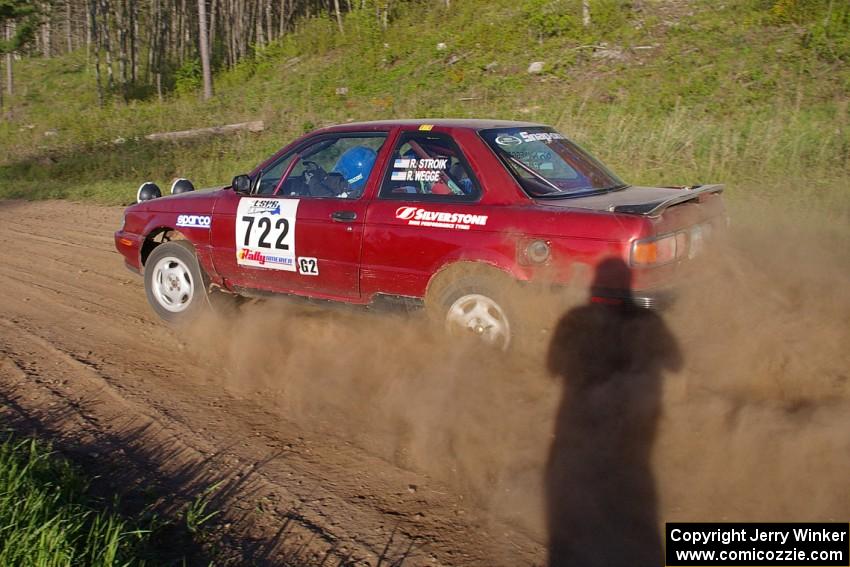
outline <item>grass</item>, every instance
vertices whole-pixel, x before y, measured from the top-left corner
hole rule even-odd
[[[201,536],[204,524],[217,514],[207,510],[209,496],[215,487],[209,489],[187,505],[183,515],[185,526],[179,527],[148,513],[128,518],[121,515],[115,503],[106,503],[92,496],[89,491],[90,479],[66,459],[51,450],[51,446],[33,439],[16,439],[8,436],[0,442],[0,566],[75,566],[92,567],[185,564],[186,558],[171,557],[175,550],[166,550],[154,540],[163,539],[161,534],[169,533],[170,545],[176,537]]]
[[[53,60],[31,59],[19,64],[19,94],[11,100],[13,118],[0,126],[0,197],[65,198],[111,203],[129,203],[139,182],[150,179],[166,186],[173,177],[187,176],[200,186],[219,184],[248,169],[299,134],[320,125],[353,120],[417,116],[495,117],[549,122],[591,150],[629,182],[648,184],[726,182],[730,195],[746,195],[843,215],[850,214],[850,115],[848,111],[850,44],[837,27],[845,9],[825,22],[821,12],[803,13],[793,6],[819,6],[817,0],[803,2],[755,0],[643,2],[639,11],[616,0],[594,0],[594,26],[582,29],[576,3],[566,0],[472,0],[451,3],[417,2],[402,4],[388,30],[381,29],[368,9],[348,15],[343,36],[330,18],[321,17],[301,22],[297,31],[230,69],[216,74],[216,99],[204,104],[195,92],[175,92],[164,100],[123,102],[115,97],[103,108],[97,108],[92,73],[82,52]],[[181,143],[144,142],[143,134],[259,119],[266,121],[267,131]],[[531,61],[544,61],[544,73],[532,76],[525,71]],[[348,95],[336,95],[336,87],[347,87]]]
[[[75,565],[108,566],[131,563],[133,549],[144,541],[148,532],[131,528],[127,522],[114,514],[98,510],[86,497],[87,481],[68,461],[52,453],[49,447],[31,439],[15,441],[7,438],[0,446],[0,565]]]

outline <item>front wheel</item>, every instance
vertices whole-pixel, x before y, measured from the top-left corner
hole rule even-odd
[[[187,322],[199,314],[207,304],[207,289],[201,270],[191,245],[184,241],[172,241],[160,245],[153,250],[147,260],[145,267],[145,288],[148,301],[160,318],[171,323]]]

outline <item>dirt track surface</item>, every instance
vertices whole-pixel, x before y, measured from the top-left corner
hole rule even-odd
[[[665,521],[846,521],[850,516],[850,330],[846,252],[789,248],[782,260],[750,262],[773,243],[772,231],[758,226],[746,233],[750,256],[719,266],[725,279],[684,300],[665,323],[679,359],[652,371],[652,387],[619,387],[578,401],[594,415],[563,411],[575,406],[551,374],[569,379],[577,370],[528,359],[505,361],[457,349],[437,353],[423,344],[416,323],[406,318],[265,305],[252,307],[233,321],[209,320],[178,333],[157,320],[146,302],[141,279],[125,270],[111,240],[123,210],[62,202],[0,202],[0,410],[6,423],[56,439],[62,448],[106,469],[120,483],[156,485],[166,495],[161,506],[176,510],[200,491],[221,481],[214,503],[225,511],[216,528],[246,563],[457,565],[542,565],[546,560],[545,512],[556,497],[605,502],[615,490],[635,483],[569,485],[564,496],[552,484],[554,463],[565,462],[563,471],[591,477],[601,469],[639,471],[648,493],[622,495],[622,509],[656,507],[659,527]],[[648,439],[625,437],[621,426],[652,421]],[[589,509],[571,513],[600,522]],[[573,453],[558,455],[559,442]]]
[[[274,404],[266,405],[262,396],[230,393],[213,379],[220,371],[179,343],[176,335],[157,321],[146,303],[141,279],[126,270],[113,248],[111,233],[120,223],[122,209],[83,206],[60,202],[32,204],[0,202],[0,282],[5,290],[0,301],[0,391],[5,412],[16,410],[39,423],[50,433],[74,439],[98,457],[119,450],[148,467],[155,463],[158,477],[179,479],[177,489],[208,486],[221,479],[232,480],[228,516],[252,528],[256,539],[280,545],[283,556],[349,558],[392,563],[406,556],[405,565],[489,562],[491,554],[532,559],[540,546],[518,533],[487,534],[481,524],[486,523],[465,505],[461,497],[423,475],[398,468],[340,439],[307,432],[281,414]],[[251,559],[277,556],[264,546]]]

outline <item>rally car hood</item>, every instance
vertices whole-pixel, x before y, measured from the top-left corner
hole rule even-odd
[[[689,187],[654,187],[630,186],[624,189],[605,193],[580,197],[557,199],[541,199],[537,201],[541,205],[572,208],[649,216],[658,216],[665,209],[676,204],[698,199],[702,195],[721,192],[724,185],[705,185]]]
[[[212,202],[216,197],[215,193],[222,189],[220,187],[202,189],[174,195],[165,195],[161,197],[142,202],[132,206],[135,210],[144,210],[152,212],[169,212],[176,211],[198,213],[208,213],[212,211]]]

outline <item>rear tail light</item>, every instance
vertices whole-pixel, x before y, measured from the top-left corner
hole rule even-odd
[[[681,232],[674,234],[670,234],[643,240],[636,241],[632,244],[630,262],[632,266],[641,267],[655,266],[669,263],[686,255],[688,247],[688,236],[686,232]]]

